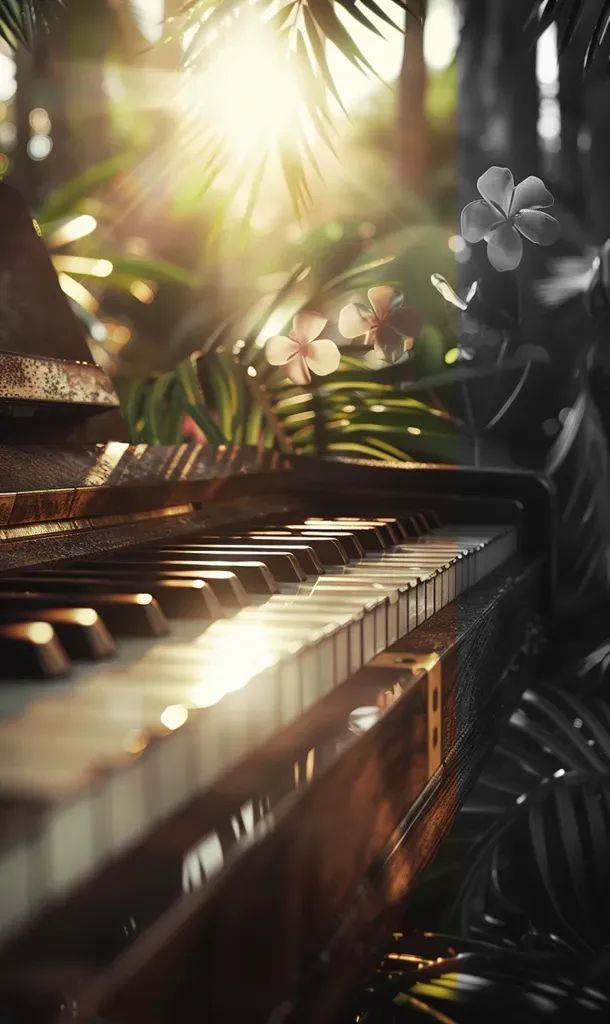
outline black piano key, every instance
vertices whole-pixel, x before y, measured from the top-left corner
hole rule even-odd
[[[301,542],[290,537],[270,539],[262,538],[258,541],[249,537],[233,537],[229,538],[217,537],[202,537],[198,543],[214,550],[228,551],[232,554],[242,551],[258,551],[275,553],[275,551],[287,551],[295,557],[305,575],[322,575],[324,567],[311,546],[305,541]]]
[[[324,521],[326,526],[333,529],[345,529],[356,534],[368,551],[378,551],[394,545],[392,532],[385,524],[371,520],[352,519],[347,517],[337,517]],[[308,525],[317,525],[318,521],[315,517],[305,520]]]
[[[261,531],[250,534],[244,539],[249,541],[275,544],[293,538],[297,541],[302,540],[304,544],[312,548],[323,567],[328,568],[344,565],[349,562],[349,558],[344,548],[338,539],[327,538],[322,536],[299,534],[286,531],[267,532]]]
[[[394,537],[394,543],[399,544],[403,543],[409,539],[409,535],[403,522],[398,517],[381,517],[380,521],[389,526]]]
[[[418,512],[415,517],[419,523],[421,528],[421,532],[420,535],[424,535],[431,532],[431,525],[429,519],[429,514],[426,512]]]
[[[40,592],[30,586],[27,591],[22,590],[6,591],[3,587],[4,580],[0,580],[0,611],[41,610],[42,618],[46,609],[73,607],[93,607],[113,634],[125,637],[159,637],[168,633],[169,625],[166,618],[155,599],[148,593],[113,593],[111,589],[99,594],[84,594],[73,591],[55,592],[47,590]]]
[[[195,561],[174,562],[148,555],[146,560],[139,561],[118,560],[113,558],[111,562],[98,561],[74,563],[74,568],[82,569],[88,572],[110,574],[131,579],[135,576],[139,579],[148,576],[154,578],[158,576],[184,578],[201,578],[209,585],[219,602],[225,610],[236,610],[249,604],[246,592],[235,574],[229,571],[204,569]]]
[[[220,618],[220,609],[210,587],[202,579],[184,580],[151,577],[143,589],[157,600],[163,612],[170,618]],[[44,592],[70,592],[75,591],[84,594],[113,591],[133,593],[139,591],[138,582],[109,578],[81,575],[75,572],[71,576],[68,568],[64,574],[58,576],[57,572],[46,571],[21,577],[3,578],[2,586],[12,583],[13,587],[24,586]]]
[[[202,597],[205,602],[204,617],[211,619],[222,618],[225,613],[212,589],[196,570],[177,570],[172,567],[168,573],[158,569],[140,571],[139,566],[128,566],[122,569],[111,562],[106,566],[98,563],[91,569],[72,566],[62,567],[61,574],[63,578],[73,580],[77,586],[80,581],[100,582],[107,589],[110,585],[119,589],[127,588],[131,591],[147,591],[154,592],[160,604],[170,602],[175,603],[175,592],[162,593],[160,600],[156,590],[172,581],[177,585],[182,584],[187,590],[191,584],[198,591],[198,596],[192,602],[195,614],[199,616]],[[35,576],[51,583],[55,576],[53,572],[46,571]],[[179,612],[173,611],[173,617],[180,617]],[[186,598],[187,604],[190,599]]]
[[[0,625],[0,678],[9,679],[13,678],[26,679],[53,679],[63,676],[69,671],[70,661],[52,626],[44,621],[34,621]]]
[[[300,569],[295,559],[288,552],[279,552],[265,551],[261,549],[245,550],[226,548],[217,550],[206,545],[201,544],[161,549],[164,555],[182,556],[186,559],[190,559],[196,556],[200,556],[210,563],[219,562],[225,564],[229,567],[233,558],[240,561],[254,561],[265,565],[278,583],[296,583],[304,581],[305,575]]]
[[[224,551],[239,556],[253,554],[272,554],[285,552],[292,554],[304,575],[323,575],[324,569],[312,548],[304,542],[300,543],[296,540],[292,541],[288,537],[281,543],[261,541],[257,542],[245,540],[244,541],[233,539],[229,541],[221,538],[206,537],[201,539],[200,544],[205,550]]]
[[[234,559],[230,558],[209,558],[205,555],[201,555],[201,562],[199,557],[189,552],[188,559],[197,560],[198,565],[206,569],[225,569],[229,572],[233,572],[248,594],[264,595],[266,597],[277,593],[277,584],[271,572],[262,562],[255,558]],[[178,561],[183,557],[180,551],[174,555],[170,552],[164,552],[164,556],[173,561],[175,557]]]
[[[395,539],[401,535],[394,516],[379,516],[372,514],[369,516],[362,516],[362,521],[362,525],[370,525],[381,531],[382,535],[390,544],[394,543]],[[360,518],[357,517],[353,519],[347,516],[341,517],[341,521],[345,521],[348,526],[353,522],[357,524],[361,522]]]
[[[366,553],[364,547],[354,533],[349,532],[345,530],[332,530],[330,527],[326,528],[309,527],[302,525],[292,525],[286,528],[297,535],[307,537],[311,536],[338,541],[341,545],[345,552],[351,560],[358,560],[364,557]]]
[[[121,552],[122,558],[137,561],[144,556],[148,559],[162,558],[164,563],[175,564],[192,563],[203,570],[226,571],[234,574],[247,594],[270,596],[278,592],[276,581],[266,565],[256,559],[225,560],[215,559],[211,560],[202,555],[190,551],[186,554],[181,550],[175,551],[148,548]]]
[[[421,536],[424,532],[421,522],[415,514],[407,516],[403,515],[399,516],[399,521],[403,529],[406,541]]]
[[[97,660],[106,658],[116,653],[115,644],[103,621],[95,610],[89,607],[80,608],[56,608],[44,610],[0,611],[0,624],[6,624],[10,622],[29,622],[43,620],[51,625],[70,658],[77,660]]]

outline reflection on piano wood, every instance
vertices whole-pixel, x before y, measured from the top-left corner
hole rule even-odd
[[[294,458],[247,449],[127,446],[108,417],[107,400],[49,399],[43,375],[23,406],[15,395],[0,405],[0,1011],[17,1024],[48,1024],[56,1020],[149,1024],[244,1021],[331,1021],[401,900],[434,854],[514,698],[509,667],[528,646],[553,581],[551,496],[532,475]],[[46,325],[36,318],[10,348],[26,358],[61,357],[67,377],[90,387],[92,364],[19,205],[1,184],[0,205],[21,247],[30,248],[48,318],[69,325],[62,350],[50,351]],[[2,255],[20,321],[27,318],[24,282]],[[29,304],[34,310],[37,276],[28,269]]]

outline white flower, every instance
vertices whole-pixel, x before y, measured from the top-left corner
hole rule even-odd
[[[388,286],[378,286],[367,291],[371,309],[361,304],[353,303],[342,309],[339,318],[339,330],[344,337],[352,339],[366,334],[365,344],[374,346],[376,354],[387,362],[394,363],[412,347],[413,341],[421,327],[421,318],[416,311],[403,307],[403,295]]]
[[[487,253],[490,262],[495,269],[502,272],[516,269],[521,262],[523,251],[522,236],[539,245],[551,245],[556,241],[559,233],[559,225],[556,219],[541,210],[553,205],[554,199],[540,178],[531,175],[516,186],[510,169],[493,166],[489,168],[478,180],[477,187],[482,198],[467,205],[461,214],[461,234],[468,243],[476,244],[484,239],[487,243]]]
[[[331,339],[320,339],[319,335],[327,324],[327,319],[315,311],[303,310],[294,316],[292,329],[288,337],[276,336],[271,338],[266,342],[265,351],[269,363],[274,366],[285,366],[287,375],[295,384],[304,385],[311,383],[311,372],[321,376],[330,374],[338,368],[341,356],[337,346]]]

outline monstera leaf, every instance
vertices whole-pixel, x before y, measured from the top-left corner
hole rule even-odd
[[[601,645],[596,652],[577,663],[571,687],[555,685],[526,689],[474,791],[465,804],[436,871],[434,882],[452,892],[465,864],[466,870],[446,923],[466,935],[515,949],[539,948],[569,954],[585,962],[607,944],[610,870],[610,706],[591,684],[590,676],[599,679],[599,667],[610,648]]]
[[[426,1021],[441,1024],[537,1022],[548,1017],[562,1024],[610,1016],[610,955],[607,926],[610,900],[610,707],[605,696],[605,674],[610,661],[610,642],[604,643],[571,664],[571,686],[542,686],[526,689],[471,797],[461,810],[456,827],[422,889],[430,895],[423,918],[428,920],[459,889],[453,906],[445,916],[450,934],[396,933],[387,944],[385,956],[356,1003],[350,1020],[372,1024]],[[416,920],[426,902],[420,895],[407,908],[406,921]]]

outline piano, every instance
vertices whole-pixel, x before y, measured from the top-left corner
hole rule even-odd
[[[554,588],[554,504],[548,485],[532,474],[306,457],[284,452],[190,444],[168,447],[128,444],[112,384],[92,359],[20,198],[0,184],[0,219],[10,225],[0,255],[0,1017],[13,1024],[131,1024],[332,1021],[340,1017],[347,993],[374,959],[404,900],[439,846],[519,692],[519,667],[533,658]]]

